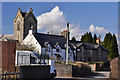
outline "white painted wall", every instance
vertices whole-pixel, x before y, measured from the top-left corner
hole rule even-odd
[[[39,51],[39,54],[41,54],[41,46],[35,38],[33,34],[28,34],[24,40],[23,40],[22,44],[30,46],[35,48],[36,51]]]

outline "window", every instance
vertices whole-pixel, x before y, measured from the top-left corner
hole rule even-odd
[[[84,47],[82,45],[81,50],[82,55],[84,52]]]
[[[47,46],[46,50],[49,51],[51,51],[51,47],[49,46]]]
[[[60,49],[56,49],[56,52],[60,52]]]
[[[56,47],[56,52],[60,52],[61,48],[59,45]]]
[[[71,51],[70,47],[68,47],[68,53],[72,52]]]
[[[18,22],[17,25],[17,31],[20,31],[20,22]]]
[[[92,53],[92,48],[90,53],[91,55]]]
[[[18,41],[19,39],[19,34],[18,36]]]
[[[99,53],[97,54],[101,55],[101,48],[99,48],[98,51]]]

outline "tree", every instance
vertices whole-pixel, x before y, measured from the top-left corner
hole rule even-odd
[[[71,39],[72,41],[76,41],[75,37],[71,37],[73,38]]]
[[[92,42],[95,43],[96,43],[97,37],[96,33],[95,35],[94,33],[94,37]]]
[[[109,31],[108,36],[107,43],[107,47],[106,47],[109,51],[109,48],[111,43],[112,37],[112,35]]]
[[[106,49],[107,47],[107,46],[108,34],[106,34],[103,42],[103,45]]]
[[[108,57],[110,60],[119,56],[118,51],[118,47],[116,37],[114,33],[109,47],[109,53]]]
[[[89,33],[87,32],[86,34],[82,35],[81,40],[81,42],[92,42],[92,35],[90,31]]]

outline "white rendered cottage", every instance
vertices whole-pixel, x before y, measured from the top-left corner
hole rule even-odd
[[[65,48],[66,44],[66,38],[62,37],[64,36],[56,35],[47,34],[39,33],[35,33],[31,30],[29,30],[29,33],[23,41],[22,44],[29,46],[34,47],[36,51],[40,54],[46,54],[50,56],[48,57],[52,57],[56,58],[56,61],[59,57],[59,60],[64,61],[65,61],[66,55],[66,46]],[[74,46],[73,48],[70,44],[68,47],[69,51],[68,50],[69,54],[68,52],[68,57],[70,61],[73,61],[73,52],[75,52]]]

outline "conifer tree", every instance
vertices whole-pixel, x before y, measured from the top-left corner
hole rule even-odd
[[[107,47],[108,51],[111,43],[112,37],[112,35],[109,31],[107,40],[107,44],[106,49]]]
[[[94,37],[92,42],[95,43],[96,43],[97,37],[96,33],[95,35],[94,33]]]
[[[107,47],[107,46],[108,34],[106,34],[103,42],[103,45],[106,49]]]
[[[109,50],[109,54],[108,57],[110,60],[119,56],[118,51],[118,47],[116,37],[114,33],[110,44]]]

